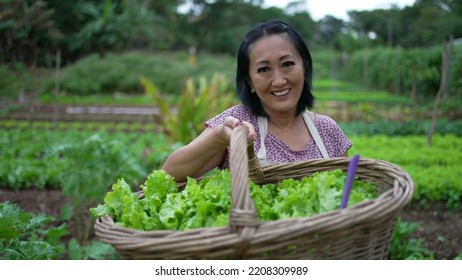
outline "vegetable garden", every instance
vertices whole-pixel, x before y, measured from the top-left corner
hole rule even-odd
[[[2,110],[0,124],[0,259],[115,259],[120,258],[110,245],[96,241],[92,227],[94,221],[88,210],[102,204],[105,196],[121,177],[132,191],[139,191],[148,174],[159,168],[170,152],[194,137],[201,129],[202,121],[236,102],[232,85],[228,76],[214,73],[207,76],[191,78],[184,83],[177,96],[166,94],[154,79],[140,78],[138,87],[145,93],[128,96],[62,95],[42,94],[34,104],[11,104]],[[400,166],[410,174],[417,186],[411,203],[403,212],[391,244],[390,259],[462,259],[462,239],[460,235],[462,224],[462,185],[458,177],[462,168],[462,122],[459,108],[443,107],[432,140],[432,146],[428,144],[431,105],[418,105],[407,97],[364,88],[358,85],[327,78],[317,78],[314,83],[317,102],[315,111],[332,116],[354,143],[350,155],[359,154],[363,157],[386,160]],[[94,110],[115,107],[142,109],[157,109],[152,113],[143,115],[139,114],[110,113]],[[84,108],[81,113],[71,113],[65,110],[70,107]],[[75,75],[76,67],[70,70]]]

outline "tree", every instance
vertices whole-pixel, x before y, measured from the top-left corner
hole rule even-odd
[[[48,62],[54,54],[54,50],[62,37],[51,18],[54,11],[43,1],[4,0],[0,4],[0,42],[2,47],[0,49],[0,63],[22,62],[31,65],[43,64]]]
[[[437,44],[444,40],[448,40],[452,36],[457,37],[462,35],[462,18],[460,18],[460,1],[446,0],[417,0],[413,6],[408,8],[403,11],[403,17],[407,18],[406,25],[408,29],[406,38],[403,39],[403,45],[407,47],[420,46],[429,46]]]
[[[345,31],[345,24],[343,20],[334,17],[329,15],[321,19],[317,24],[317,31],[315,36],[315,40],[318,44],[325,45],[330,47],[334,47],[334,44],[337,36]]]
[[[306,41],[309,46],[311,41],[314,41],[316,30],[316,22],[311,18],[310,14],[304,11],[300,10],[299,12],[295,12],[288,17],[286,18],[287,22],[293,26],[300,34]]]

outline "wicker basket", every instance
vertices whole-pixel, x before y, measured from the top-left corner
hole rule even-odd
[[[255,156],[249,160],[247,154],[254,155],[252,151],[247,152],[246,128],[239,127],[234,130],[231,140],[230,161],[232,206],[229,225],[225,227],[203,228],[181,231],[164,230],[142,231],[127,228],[117,225],[110,216],[103,216],[96,220],[95,225],[96,236],[102,241],[113,245],[123,258],[130,259],[387,259],[389,246],[398,216],[403,207],[411,200],[414,189],[413,181],[407,173],[399,167],[385,161],[361,158],[355,176],[378,186],[380,195],[377,199],[364,201],[348,208],[329,212],[309,217],[295,218],[264,222],[258,221],[256,211],[249,193],[248,181],[249,177],[257,183],[265,183],[276,182],[286,178],[299,178],[310,175],[315,172],[339,169],[348,170],[349,158],[339,158],[312,160],[261,168]]]

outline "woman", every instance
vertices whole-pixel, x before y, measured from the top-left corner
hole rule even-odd
[[[230,136],[233,128],[242,124],[248,128],[248,142],[252,143],[262,166],[274,163],[291,162],[315,158],[322,158],[346,156],[352,144],[333,119],[307,111],[313,107],[314,98],[311,92],[312,70],[312,61],[310,53],[305,43],[298,33],[290,25],[278,20],[271,20],[265,23],[257,24],[246,36],[238,51],[237,72],[236,78],[238,94],[242,104],[230,108],[206,122],[204,131],[189,144],[172,153],[161,168],[179,181],[183,181],[188,177],[199,177],[215,167],[228,168]]]

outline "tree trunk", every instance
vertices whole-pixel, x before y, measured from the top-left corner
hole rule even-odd
[[[453,36],[450,36],[450,37],[447,49],[448,49],[447,60],[447,70],[446,79],[447,77],[446,89],[444,93],[443,91],[443,95],[442,99],[443,101],[448,99],[449,98],[450,86],[451,67],[451,58],[452,54],[453,40],[454,40]]]
[[[60,88],[60,77],[61,57],[61,53],[59,48],[56,53],[55,72],[55,80],[54,97],[55,101],[54,108],[54,113],[53,120],[55,129],[57,129],[58,123],[57,124],[58,114],[58,100]]]
[[[413,79],[411,91],[411,99],[412,101],[416,101],[416,90],[417,86],[416,79],[415,76]]]
[[[438,115],[439,106],[441,102],[443,96],[444,96],[447,89],[448,78],[449,66],[450,50],[449,43],[443,41],[442,50],[442,60],[441,75],[441,79],[438,91],[435,100],[434,108],[432,116],[432,120],[430,128],[428,135],[428,146],[432,147],[432,138],[434,133],[435,133]]]
[[[368,51],[368,47],[366,47],[365,51],[365,55],[363,57],[363,85],[367,88],[369,88],[369,84],[368,67],[368,57],[369,53]]]

